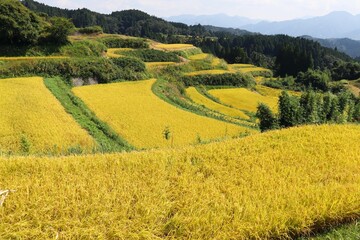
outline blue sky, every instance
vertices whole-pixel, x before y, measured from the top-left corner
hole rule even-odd
[[[224,13],[230,15],[235,15],[242,16],[254,19],[271,20],[275,21],[314,16],[321,16],[333,11],[347,11],[353,14],[360,14],[360,0],[99,0],[36,0],[38,1],[53,6],[72,9],[83,8],[88,8],[94,11],[105,13],[109,13],[113,11],[129,9],[138,9],[159,17],[165,17],[185,14],[202,15]]]

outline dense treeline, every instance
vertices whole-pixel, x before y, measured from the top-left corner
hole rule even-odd
[[[314,124],[335,123],[360,122],[360,99],[353,96],[354,95],[347,91],[335,94],[329,92],[325,93],[310,91],[305,92],[299,97],[289,95],[287,92],[283,91],[279,98],[278,107],[278,115],[274,115],[270,109],[264,104],[260,104],[256,114],[260,121],[260,127],[261,131],[265,131],[273,129],[291,127],[304,124]]]
[[[107,33],[112,33],[123,34],[140,37],[145,37],[164,42],[178,42],[183,40],[177,35],[183,35],[204,36],[208,35],[208,31],[203,27],[199,25],[193,26],[188,26],[185,24],[168,22],[162,19],[150,15],[141,11],[135,10],[116,11],[110,14],[102,14],[91,11],[87,9],[68,10],[55,7],[51,7],[41,3],[36,2],[32,0],[23,0],[22,2],[25,6],[34,11],[40,13],[44,13],[50,16],[64,17],[72,20],[76,27],[81,28],[98,25],[102,27],[103,31]]]
[[[346,61],[351,61],[350,57],[334,50],[322,47],[319,43],[301,38],[295,38],[284,35],[267,36],[265,35],[249,35],[237,36],[221,32],[213,33],[217,38],[193,39],[193,43],[200,47],[206,52],[210,52],[230,63],[251,63],[260,66],[273,69],[276,75],[284,76],[287,75],[296,75],[300,72],[310,69],[331,69],[335,62]]]

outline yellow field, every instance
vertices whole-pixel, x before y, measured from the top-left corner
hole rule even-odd
[[[131,51],[134,49],[128,48],[108,48],[106,53],[107,57],[114,58],[122,57],[122,55],[115,52],[122,51]]]
[[[234,117],[238,117],[246,119],[250,119],[248,118],[250,117],[243,112],[237,109],[231,108],[213,101],[210,99],[204,96],[197,91],[195,87],[190,87],[186,89],[186,94],[196,103],[200,105],[203,105],[208,108],[217,111],[226,115]]]
[[[147,68],[156,68],[163,67],[171,65],[175,65],[177,63],[173,62],[146,62],[145,64]]]
[[[65,152],[68,148],[79,146],[85,150],[89,150],[93,148],[95,143],[85,130],[81,129],[80,127],[71,116],[67,114],[61,105],[45,86],[42,78],[35,77],[33,78],[27,78],[5,79],[0,80],[0,152],[19,152],[24,151],[24,144],[29,143],[29,153],[34,153],[51,151],[56,152]]]
[[[217,66],[221,64],[221,59],[216,57],[214,57],[212,61],[212,66]]]
[[[0,57],[0,61],[19,61],[23,60],[24,61],[29,60],[33,60],[50,59],[63,59],[68,58],[70,57],[62,56],[32,56],[30,57]]]
[[[189,57],[190,60],[204,60],[210,56],[211,55],[204,53],[200,53],[202,54],[196,54]]]
[[[238,71],[242,73],[246,73],[257,72],[267,71],[271,72],[271,70],[264,68],[255,66],[251,64],[229,64],[228,66],[230,71]]]
[[[152,46],[156,49],[159,49],[169,51],[175,51],[184,50],[194,48],[196,47],[190,44],[155,44]]]
[[[215,69],[211,70],[204,70],[193,72],[187,73],[184,75],[191,76],[203,75],[210,74],[214,74],[214,75],[218,74],[231,73],[230,71],[218,69]]]
[[[255,112],[257,111],[257,107],[259,103],[264,103],[268,105],[273,111],[277,112],[278,95],[268,95],[264,96],[258,92],[254,91],[244,88],[231,88],[229,89],[219,89],[209,90],[208,92],[212,95],[217,98],[223,103],[232,106],[241,110],[247,110],[245,111]]]
[[[161,150],[121,154],[82,156],[55,158],[0,158],[0,184],[3,189],[13,189],[17,191],[9,195],[0,211],[0,239],[221,239],[269,239],[290,238],[290,234],[309,232],[311,227],[318,226],[331,221],[339,221],[347,217],[358,217],[360,213],[360,157],[359,153],[360,145],[360,126],[352,125],[310,126],[265,133],[240,139],[177,150]]]
[[[126,140],[135,147],[142,148],[160,147],[171,146],[173,141],[173,146],[178,146],[195,143],[199,137],[204,140],[207,139],[222,138],[228,136],[236,136],[244,132],[250,130],[235,125],[200,116],[180,109],[172,105],[165,102],[152,93],[151,88],[156,80],[144,80],[146,81],[128,82],[102,85],[79,87],[73,89],[73,92],[83,100],[96,114],[101,119],[106,122]],[[166,140],[162,134],[166,127],[169,127],[174,140]]]

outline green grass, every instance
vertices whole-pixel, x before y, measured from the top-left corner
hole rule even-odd
[[[337,228],[334,228],[327,232],[313,237],[307,239],[316,240],[334,240],[359,240],[360,238],[360,221],[358,220],[353,223],[344,225]],[[306,238],[301,238],[298,240],[303,240]]]
[[[61,78],[48,78],[44,80],[46,86],[60,102],[67,112],[72,115],[81,127],[88,131],[88,132],[96,141],[98,145],[96,152],[111,152],[128,151],[134,149],[113,130],[105,123],[98,119],[94,113],[90,110],[87,107],[84,103],[71,92],[71,87],[64,82]]]

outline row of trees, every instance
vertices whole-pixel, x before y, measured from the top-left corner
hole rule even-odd
[[[360,122],[360,100],[348,92],[343,92],[337,95],[330,93],[322,93],[311,91],[305,92],[299,97],[289,95],[286,91],[283,91],[279,97],[278,108],[278,115],[274,114],[268,106],[264,104],[259,104],[256,115],[260,121],[260,127],[261,131],[265,131],[273,129],[291,127],[304,124],[342,123],[351,122]]]

